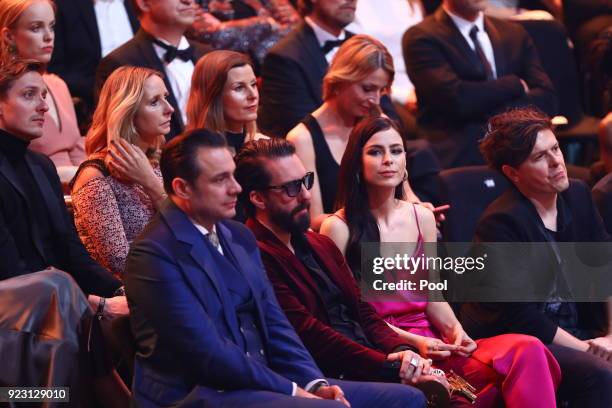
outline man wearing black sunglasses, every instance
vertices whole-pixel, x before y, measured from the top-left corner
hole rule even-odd
[[[309,230],[310,222],[309,209],[311,196],[309,191],[313,184],[313,173],[307,172],[295,152],[294,146],[285,140],[274,138],[247,143],[236,157],[237,166],[235,175],[243,190],[239,197],[249,217],[247,224],[257,239],[263,262],[282,308],[316,362],[327,377],[383,382],[408,382],[420,379],[422,374],[427,374],[431,363],[412,351],[389,327],[367,303],[360,300],[359,290],[341,253],[329,238]],[[411,387],[404,387],[415,396],[413,405],[422,399],[420,392]],[[400,366],[403,374],[400,378]]]

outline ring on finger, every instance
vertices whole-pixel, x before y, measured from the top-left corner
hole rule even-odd
[[[416,357],[413,357],[410,362],[410,365],[416,368],[417,366],[418,368],[419,361],[420,360]]]

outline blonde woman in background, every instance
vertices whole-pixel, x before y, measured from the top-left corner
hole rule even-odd
[[[164,84],[161,73],[147,68],[126,66],[114,71],[103,86],[97,108],[93,116],[93,122],[86,139],[87,160],[81,166],[72,184],[72,194],[75,222],[80,237],[91,256],[121,280],[129,245],[149,221],[165,196],[158,161],[160,148],[164,140],[164,135],[170,131],[170,122],[173,109],[167,100],[168,92]]]

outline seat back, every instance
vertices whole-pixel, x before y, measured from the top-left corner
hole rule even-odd
[[[508,188],[508,181],[502,174],[485,166],[467,166],[440,171],[441,194],[445,203],[450,204],[450,208],[446,214],[446,219],[443,224],[443,242],[472,242],[478,220],[487,207]]]

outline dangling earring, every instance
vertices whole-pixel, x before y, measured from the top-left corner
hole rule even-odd
[[[8,49],[9,54],[14,55],[18,52],[17,51],[15,44],[9,44]]]
[[[358,172],[356,175],[356,178],[357,184],[360,184],[360,176]]]

